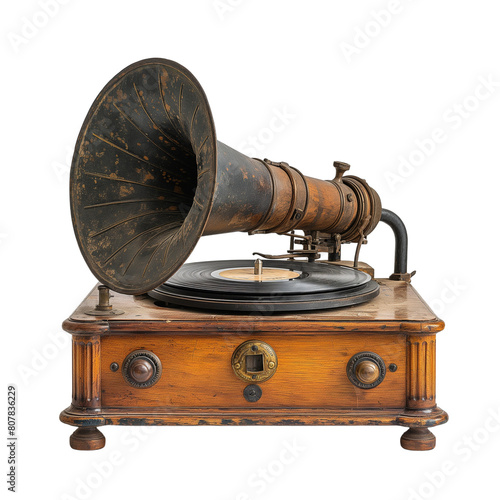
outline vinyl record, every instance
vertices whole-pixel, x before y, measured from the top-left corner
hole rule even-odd
[[[254,274],[254,260],[231,260],[191,263],[183,265],[176,274],[165,283],[148,294],[161,302],[200,308],[248,312],[253,311],[268,313],[284,311],[313,310],[342,307],[363,303],[377,296],[379,292],[379,285],[365,273],[348,267],[330,264],[272,260],[262,262],[263,268],[261,274]]]

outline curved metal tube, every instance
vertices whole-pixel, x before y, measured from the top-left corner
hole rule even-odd
[[[407,274],[408,237],[406,228],[400,217],[392,211],[386,209],[382,209],[381,221],[390,226],[394,233],[395,237],[395,252],[394,273],[391,277],[391,279],[399,280],[403,279],[403,275]]]

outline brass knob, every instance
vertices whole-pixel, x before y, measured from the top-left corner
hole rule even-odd
[[[347,364],[346,369],[347,375],[351,383],[355,386],[362,389],[372,389],[382,383],[386,374],[386,368],[383,359],[376,353],[366,351],[364,352],[360,352],[351,357]]]
[[[338,183],[342,183],[342,178],[345,172],[349,170],[350,169],[350,165],[344,162],[336,161],[335,160],[334,165],[334,166],[336,170],[336,175],[334,179],[334,182]]]
[[[379,378],[380,374],[380,369],[377,363],[371,360],[365,359],[358,363],[355,370],[355,375],[359,381],[365,384],[371,384]]]
[[[137,350],[130,353],[125,359],[122,365],[122,375],[128,383],[134,387],[144,389],[152,386],[160,379],[162,372],[162,367],[160,359],[153,352],[146,350]]]
[[[128,370],[129,375],[135,382],[143,384],[147,382],[154,376],[155,372],[155,367],[150,359],[143,357],[136,357],[130,364]]]

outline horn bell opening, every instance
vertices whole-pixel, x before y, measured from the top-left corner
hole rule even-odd
[[[70,194],[73,226],[80,249],[89,267],[98,280],[115,291],[128,294],[140,294],[151,290],[165,281],[184,263],[202,234],[212,206],[216,176],[217,143],[212,114],[203,88],[189,71],[177,63],[163,59],[148,59],[129,66],[112,79],[95,100],[84,122],[77,141],[70,176]]]

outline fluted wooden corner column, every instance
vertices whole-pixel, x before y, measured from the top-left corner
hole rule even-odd
[[[73,335],[72,350],[73,373],[72,394],[72,406],[81,410],[95,410],[101,408],[101,347],[100,336]],[[78,428],[70,437],[70,445],[73,449],[82,450],[96,450],[104,447],[105,443],[105,436],[94,426],[83,426]]]
[[[406,414],[412,414],[419,415],[436,408],[436,335],[419,335],[407,335],[407,382]],[[426,426],[412,426],[401,436],[401,446],[406,449],[413,450],[429,450],[435,447],[436,439],[433,433]]]

